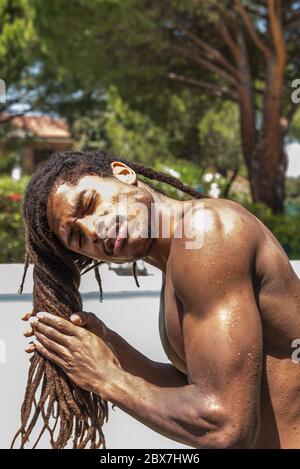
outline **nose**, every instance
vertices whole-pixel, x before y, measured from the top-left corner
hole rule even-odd
[[[95,223],[94,225],[93,217],[86,217],[83,219],[79,219],[77,220],[77,224],[82,231],[88,240],[89,239],[91,242],[96,243],[99,238],[95,228]]]

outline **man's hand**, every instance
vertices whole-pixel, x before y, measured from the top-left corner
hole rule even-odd
[[[121,365],[122,369],[134,375],[142,377],[151,383],[165,387],[175,386],[175,387],[187,384],[187,380],[186,376],[179,372],[172,364],[160,363],[151,360],[132,346],[123,338],[117,333],[109,328],[94,314],[82,311],[71,315],[70,321],[80,329],[83,327],[96,335],[105,342],[117,358]],[[21,318],[27,322],[33,315],[33,311],[29,311]],[[35,334],[31,326],[23,335],[29,338]],[[35,352],[35,345],[31,344],[24,350],[28,353]]]
[[[75,313],[71,315],[70,320],[73,324],[77,326],[84,327],[88,330],[96,335],[102,339],[107,343],[108,335],[108,329],[104,323],[93,313],[82,311]],[[33,315],[33,309],[23,315],[22,320],[27,322]],[[32,327],[30,327],[23,335],[26,337],[30,337],[34,335]],[[27,350],[30,352],[31,350]]]
[[[32,352],[36,349],[46,358],[60,366],[73,382],[82,388],[101,395],[105,399],[105,389],[110,384],[110,379],[121,367],[118,359],[111,349],[101,338],[91,331],[77,326],[64,319],[45,312],[40,312],[35,316],[31,316],[29,320],[31,324],[32,332],[28,333],[35,335],[36,339],[33,344],[27,352]],[[77,315],[76,322],[88,322],[89,315]],[[100,334],[99,324],[96,328]],[[91,327],[97,326],[89,324]]]

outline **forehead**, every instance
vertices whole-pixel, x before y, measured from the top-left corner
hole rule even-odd
[[[56,200],[63,199],[68,202],[72,204],[74,198],[76,198],[76,194],[84,190],[97,190],[97,192],[105,198],[109,196],[114,193],[115,189],[115,184],[118,182],[114,178],[110,177],[105,178],[97,175],[86,175],[79,179],[75,185],[72,185],[68,183],[64,183],[58,186],[54,191],[54,197]]]
[[[48,218],[51,229],[57,234],[61,234],[61,229],[67,222],[71,220],[71,214],[75,207],[77,198],[81,191],[96,191],[103,200],[108,199],[114,195],[117,189],[118,181],[110,177],[105,178],[97,175],[86,175],[79,179],[77,183],[73,185],[66,183],[61,184],[54,189],[48,202]]]

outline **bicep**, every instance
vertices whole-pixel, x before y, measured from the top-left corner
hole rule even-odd
[[[177,295],[183,306],[183,320],[182,324],[184,340],[185,356],[190,383],[197,385],[203,394],[226,410],[226,414],[241,425],[249,426],[258,422],[262,358],[262,329],[260,316],[253,291],[251,273],[251,261],[249,253],[244,250],[244,256],[238,257],[237,252],[241,245],[240,238],[237,240],[210,242],[199,252],[181,252],[182,263],[172,266],[172,280]],[[183,249],[180,244],[179,251]],[[188,270],[190,275],[185,275]]]
[[[254,397],[259,390],[260,372],[262,357],[262,334],[260,317],[250,283],[244,281],[233,291],[227,292],[222,301],[212,302],[209,310],[201,311],[206,305],[200,305],[201,301],[195,302],[194,308],[184,310],[183,332],[187,365],[190,381],[204,385],[207,389],[218,394],[231,394],[236,391],[240,395],[244,393],[247,398]]]
[[[206,403],[208,415],[214,408],[221,411],[223,423],[231,428],[239,429],[240,434],[249,435],[254,438],[259,427],[260,409],[260,391],[262,356],[262,336],[260,318],[250,288],[245,285],[241,285],[240,289],[227,296],[222,303],[215,303],[213,308],[201,317],[198,310],[184,311],[183,330],[187,366],[189,382],[197,386]]]

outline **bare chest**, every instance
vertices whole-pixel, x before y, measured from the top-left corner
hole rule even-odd
[[[174,366],[182,372],[187,373],[184,345],[183,330],[183,311],[182,306],[175,294],[171,281],[167,278],[162,285],[160,301],[159,320],[159,329],[161,341],[166,354]]]

